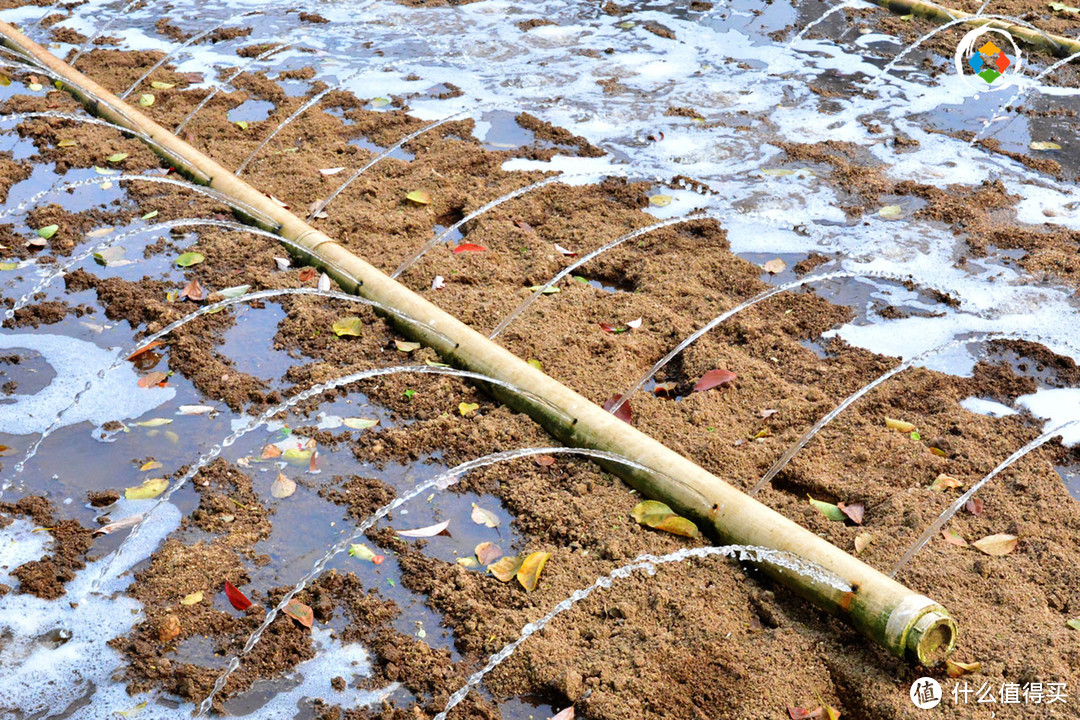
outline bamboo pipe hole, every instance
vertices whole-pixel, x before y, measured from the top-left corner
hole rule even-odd
[[[957,633],[957,626],[951,617],[940,611],[932,611],[922,616],[916,623],[908,637],[908,650],[920,664],[926,667],[933,667],[940,664],[953,649],[956,641]]]

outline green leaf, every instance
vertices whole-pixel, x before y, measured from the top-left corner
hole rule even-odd
[[[687,537],[698,537],[700,533],[697,527],[693,522],[674,513],[669,506],[661,502],[648,500],[640,503],[633,508],[631,514],[638,523],[652,528]]]
[[[537,359],[533,358],[534,359],[527,359],[527,363],[538,370],[543,371],[543,367],[541,362]]]
[[[333,323],[332,328],[333,332],[339,337],[348,336],[362,336],[364,326],[362,318],[354,316],[348,316],[337,320]]]
[[[916,441],[920,441],[921,439],[921,435],[916,431],[912,431],[909,435],[910,439]]]
[[[1075,630],[1080,631],[1080,619],[1071,619],[1066,622],[1067,626]]]
[[[36,232],[39,237],[47,240],[53,237],[60,228],[57,224],[50,225],[39,228]]]
[[[1064,12],[1076,14],[1080,14],[1080,8],[1072,7],[1060,2],[1050,2],[1049,7],[1056,12]]]
[[[127,158],[129,154],[125,152],[120,152],[111,155],[106,158],[108,162],[113,163],[117,163],[121,162]]]
[[[248,121],[237,120],[234,124],[242,130],[247,130],[249,126]]]
[[[809,503],[824,515],[829,520],[840,522],[844,522],[847,516],[843,513],[837,505],[821,501],[816,500],[808,495]]]
[[[144,107],[149,107],[153,105],[155,101],[155,96],[149,93],[145,93],[140,95],[138,102],[139,106]]]
[[[197,252],[186,252],[178,256],[175,262],[179,267],[189,267],[203,262],[205,258],[203,255]]]
[[[141,216],[141,220],[147,220],[152,219],[160,213],[156,210],[153,210]]]
[[[125,489],[125,498],[129,500],[136,500],[151,499],[155,498],[165,491],[169,484],[167,480],[160,478],[155,479],[148,479],[138,486]]]
[[[416,391],[412,389],[406,389],[403,394],[404,398],[410,400],[416,395]]]
[[[384,107],[390,104],[392,100],[382,97],[376,97],[371,100],[371,105],[376,108],[380,107]]]

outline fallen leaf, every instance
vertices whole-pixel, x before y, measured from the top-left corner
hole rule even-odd
[[[149,93],[141,94],[138,100],[138,104],[142,107],[149,107],[153,105],[155,101],[155,96]]]
[[[503,555],[501,548],[490,542],[482,542],[475,547],[474,552],[480,564],[485,565],[490,565]]]
[[[177,410],[177,414],[187,416],[203,415],[215,411],[215,407],[207,405],[180,405]]]
[[[841,713],[833,707],[826,705],[824,708],[826,720],[839,720]]]
[[[312,627],[314,618],[312,608],[292,597],[282,610],[284,614],[292,618],[305,627],[310,629]]]
[[[508,582],[516,576],[524,561],[521,557],[505,556],[493,564],[487,567],[487,571],[492,574],[495,578],[502,582]]]
[[[787,711],[791,720],[814,720],[821,717],[824,713],[824,707],[819,707],[813,710],[808,710],[804,708],[795,706],[788,706]]]
[[[956,678],[966,675],[980,672],[982,668],[980,662],[965,663],[946,658],[946,670],[949,677]]]
[[[932,454],[939,457],[947,457],[947,453],[942,449],[932,445],[929,449]]]
[[[28,239],[25,243],[27,248],[34,250],[40,250],[45,248],[48,244],[44,239],[37,237]]]
[[[445,281],[442,275],[436,275],[432,282],[431,287],[432,290],[439,290],[445,288]]]
[[[1012,552],[1016,547],[1018,543],[1017,536],[1009,534],[995,534],[983,538],[972,543],[972,545],[984,553],[993,556],[1003,556]]]
[[[538,456],[534,458],[534,462],[541,467],[549,467],[555,464],[556,460],[554,457],[545,455],[543,456]]]
[[[345,170],[345,167],[341,167],[329,168],[323,168],[318,171],[325,176],[330,176],[335,175]]]
[[[404,353],[410,353],[420,348],[421,344],[417,342],[395,340],[394,342],[397,349]]]
[[[886,427],[904,433],[909,433],[916,430],[916,425],[906,421],[889,418],[885,418]]]
[[[674,382],[662,382],[660,383],[656,383],[653,389],[653,393],[658,396],[671,397],[675,392],[678,384]]]
[[[223,299],[230,299],[242,296],[247,293],[250,288],[250,285],[238,285],[240,286],[235,286],[221,290],[216,293],[218,295]]]
[[[480,404],[476,403],[460,402],[458,408],[459,412],[461,416],[465,416],[469,414],[469,413],[478,409],[479,405]]]
[[[172,419],[166,418],[152,418],[152,419],[135,423],[137,426],[151,428],[164,426],[172,423]]]
[[[567,257],[577,257],[577,252],[565,248],[559,244],[555,242],[554,246],[557,252]]]
[[[186,252],[178,256],[175,262],[179,267],[189,267],[203,262],[205,258],[203,255],[197,252]]]
[[[640,316],[639,318],[627,322],[627,327],[630,329],[637,329],[641,327],[643,320]]]
[[[1080,619],[1071,619],[1066,621],[1066,625],[1074,630],[1080,631]]]
[[[151,81],[151,87],[155,89],[163,90],[168,89],[175,87],[176,83],[171,83],[159,81]]]
[[[810,505],[814,507],[828,519],[833,521],[842,522],[848,517],[837,505],[814,499],[808,495]]]
[[[528,593],[536,589],[540,574],[550,557],[550,553],[541,551],[535,552],[526,557],[516,574],[517,580]]]
[[[629,400],[620,406],[614,413],[615,417],[629,424],[632,424],[632,412]],[[607,400],[603,405],[603,409],[609,412],[622,398],[622,394],[616,394]]]
[[[110,534],[119,530],[135,526],[144,518],[145,514],[141,513],[135,515],[129,516],[102,526],[93,531],[94,536]]]
[[[453,249],[452,254],[458,254],[467,252],[471,253],[478,252],[484,252],[488,248],[472,243],[463,243],[458,245]]]
[[[43,239],[49,239],[53,237],[59,229],[59,225],[55,224],[51,224],[40,228],[36,230],[36,234]]]
[[[762,267],[768,274],[778,274],[783,272],[787,268],[786,264],[782,259],[776,258],[777,259],[770,260],[764,263]]]
[[[953,477],[943,473],[937,476],[937,477],[930,486],[932,490],[941,491],[962,487],[963,483]]]
[[[57,147],[62,148],[73,147],[77,146],[77,141],[70,139],[65,139],[57,142]]]
[[[202,83],[204,80],[204,75],[200,72],[187,72],[178,74],[185,82],[195,84]]]
[[[159,625],[158,630],[158,640],[163,643],[170,642],[180,635],[181,631],[180,620],[174,615],[170,614],[165,616]]]
[[[671,195],[659,194],[648,197],[651,205],[662,207],[670,205],[674,199]]]
[[[196,591],[185,596],[180,600],[180,604],[186,606],[194,605],[200,603],[203,599],[203,595],[202,591]]]
[[[158,478],[153,479],[148,479],[139,485],[125,489],[125,498],[129,500],[139,500],[152,499],[158,497],[168,487],[169,483],[166,479]]]
[[[496,528],[500,523],[500,519],[492,512],[482,508],[475,503],[472,503],[471,519],[477,524],[484,525],[490,528]]]
[[[234,121],[234,123],[239,129],[244,130],[248,130],[249,124],[247,121],[239,120],[238,121]]]
[[[543,371],[543,366],[541,361],[534,358],[526,360],[527,364],[535,368],[536,370]]]
[[[320,291],[329,291],[331,287],[331,282],[329,276],[325,273],[320,274],[320,275],[317,287]]]
[[[761,419],[767,419],[772,416],[780,412],[776,409],[770,409],[762,409],[758,414]]]
[[[361,430],[370,428],[378,425],[380,421],[378,419],[360,418],[344,418],[342,421],[343,425],[352,429]]]
[[[129,361],[133,360],[145,353],[157,347],[164,345],[163,340],[156,340],[142,347],[137,349],[126,358]]]
[[[224,580],[224,590],[228,599],[234,608],[242,612],[253,604],[243,593],[229,582],[230,581]]]
[[[160,387],[164,387],[168,378],[166,373],[158,371],[154,371],[142,376],[137,383],[140,388],[148,388],[156,386]]]
[[[445,521],[432,525],[416,529],[395,531],[397,535],[404,537],[415,538],[424,538],[437,536],[445,531],[449,524],[449,519]]]
[[[902,207],[899,205],[888,205],[879,209],[878,214],[881,218],[894,219],[899,218],[902,214]]]
[[[158,461],[149,461],[140,466],[139,471],[142,472],[146,472],[163,467],[162,463]]]
[[[550,286],[546,287],[542,285],[529,286],[529,290],[534,293],[539,292],[543,292],[543,294],[548,295],[557,294],[561,292],[561,289],[555,286]]]
[[[632,517],[640,524],[659,530],[686,537],[696,538],[700,534],[696,525],[691,521],[678,515],[667,505],[659,501],[647,500],[635,506],[631,512]]]
[[[137,715],[148,705],[148,701],[144,701],[127,710],[116,710],[115,712],[119,715],[125,717],[133,717]]]
[[[466,557],[461,557],[456,559],[457,564],[470,569],[478,569],[482,566],[475,557],[470,556]]]
[[[565,708],[549,718],[547,720],[575,720],[575,711],[574,706],[570,706]]]
[[[945,541],[953,545],[960,547],[966,547],[968,544],[966,540],[957,532],[952,530],[942,530],[941,533]]]
[[[348,316],[337,320],[333,323],[332,328],[333,332],[339,337],[348,336],[361,336],[363,329],[363,320],[355,316]]]
[[[295,482],[279,471],[278,475],[271,486],[271,494],[274,498],[281,499],[287,498],[295,493],[297,486]]]
[[[1038,141],[1030,143],[1029,148],[1033,150],[1040,151],[1061,150],[1062,146],[1056,142],[1046,141]]]
[[[974,498],[965,502],[965,509],[970,513],[977,516],[981,516],[983,512],[984,504],[980,498]]]
[[[860,554],[873,542],[873,536],[869,533],[861,533],[855,536],[854,546],[856,554]]]
[[[277,257],[273,257],[276,266],[279,271],[284,271],[288,270],[291,265],[291,260],[287,258]]]
[[[627,328],[625,327],[619,327],[606,323],[602,322],[598,324],[601,330],[608,333],[619,334],[626,332]]]
[[[717,387],[727,388],[731,386],[737,376],[735,373],[724,369],[717,369],[706,372],[693,388],[693,392],[705,391]]]
[[[124,247],[112,246],[92,254],[95,262],[107,267],[113,267],[130,263],[127,261],[122,261],[125,251]]]
[[[385,560],[385,556],[375,553],[362,542],[357,544],[351,544],[349,550],[349,555],[358,559],[371,562],[376,565],[380,564]]]
[[[431,197],[429,193],[425,191],[413,190],[406,195],[406,199],[420,205],[426,205],[431,203]]]
[[[282,450],[276,445],[272,444],[268,444],[261,450],[261,459],[270,459],[282,456]]]
[[[298,274],[298,279],[302,282],[309,282],[317,277],[318,272],[315,268],[308,266],[310,267],[303,267]]]
[[[204,289],[200,284],[197,279],[193,278],[181,291],[178,297],[182,299],[186,298],[194,302],[201,302],[205,297],[206,293]]]
[[[842,502],[838,502],[837,506],[840,511],[854,522],[861,525],[862,524],[865,510],[864,505],[860,503],[849,504]]]
[[[118,152],[120,153],[115,153],[107,157],[106,160],[111,163],[117,163],[121,162],[127,158],[129,154],[125,152]]]

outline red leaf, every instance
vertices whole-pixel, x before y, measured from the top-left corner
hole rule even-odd
[[[155,371],[141,377],[138,382],[138,387],[147,388],[155,386],[164,387],[167,383],[167,374],[159,371]]]
[[[151,350],[164,344],[164,342],[160,340],[156,340],[138,349],[129,355],[126,359],[130,361]]]
[[[453,254],[457,254],[465,252],[484,252],[488,248],[471,243],[463,243],[457,246],[452,250]]]
[[[706,372],[694,387],[692,391],[696,392],[708,390],[717,387],[729,387],[737,377],[735,373],[724,369],[717,369]]]
[[[850,519],[857,524],[862,524],[865,510],[863,505],[860,503],[847,504],[843,502],[838,502],[837,507]]]
[[[226,595],[233,607],[240,611],[244,611],[253,604],[246,596],[228,581],[224,581],[224,588]]]
[[[282,612],[295,620],[305,627],[311,628],[313,623],[313,612],[311,607],[293,598],[286,605],[282,610]]]
[[[618,334],[626,332],[627,328],[623,327],[618,327],[611,325],[607,323],[599,323],[600,328],[605,332],[611,333]]]
[[[625,422],[632,424],[632,414],[629,401],[622,404],[614,414],[615,417]],[[611,408],[622,398],[622,394],[616,394],[604,403],[603,409],[610,412]]]
[[[308,282],[314,279],[318,275],[318,271],[314,268],[309,266],[301,269],[298,275],[298,279],[302,282]]]
[[[977,516],[982,516],[984,505],[982,500],[979,498],[973,498],[965,503],[965,509],[970,513]]]
[[[799,707],[793,707],[789,706],[787,709],[789,716],[792,720],[811,720],[819,718],[824,714],[824,707],[819,707],[813,710],[809,710]]]

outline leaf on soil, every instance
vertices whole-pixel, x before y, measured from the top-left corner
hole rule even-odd
[[[148,212],[141,216],[141,220],[149,220],[154,218],[158,216],[159,212],[157,209],[152,211]]]
[[[234,122],[235,125],[242,130],[248,130],[249,124],[247,121],[239,120]]]
[[[465,416],[479,408],[479,403],[460,402],[458,408],[460,416]]]
[[[284,614],[292,618],[305,627],[310,629],[312,627],[314,618],[312,608],[292,597],[282,610]]]
[[[453,249],[452,254],[458,254],[468,252],[470,253],[483,252],[487,250],[487,248],[473,243],[463,243],[458,245]]]
[[[512,556],[504,556],[495,563],[487,567],[487,571],[493,575],[498,580],[505,583],[514,578],[522,566],[524,561],[523,558]]]
[[[181,630],[180,620],[174,615],[170,614],[165,616],[158,627],[158,640],[163,643],[170,642],[180,635]]]
[[[203,594],[201,590],[189,594],[185,596],[180,600],[180,604],[186,606],[194,605],[200,603],[203,599]]]
[[[61,140],[57,143],[57,147],[62,148],[73,147],[77,146],[77,141],[70,139]]]
[[[620,406],[613,416],[627,423],[632,425],[632,412],[629,400]],[[603,406],[604,410],[609,412],[622,398],[622,394],[617,394],[606,400]]]
[[[107,157],[106,160],[111,163],[117,163],[121,162],[127,158],[129,154],[125,152],[118,152],[120,153],[115,153]]]
[[[176,83],[171,83],[160,81],[151,81],[151,87],[155,89],[164,90],[170,89],[175,87]]]
[[[783,272],[787,268],[786,263],[781,259],[777,258],[768,261],[762,266],[765,271],[770,274],[778,274]]]
[[[943,491],[947,489],[952,489],[961,487],[964,485],[960,481],[953,477],[943,473],[938,475],[931,485],[931,489],[938,491]]]
[[[547,720],[575,720],[575,711],[574,706],[570,706],[565,708],[549,718]]]
[[[855,503],[849,504],[842,502],[837,502],[838,509],[855,523],[860,525],[862,524],[865,511],[864,505],[860,503]]]
[[[415,190],[410,192],[406,195],[406,199],[414,203],[422,205],[427,205],[431,203],[431,197],[429,193],[425,191]]]
[[[500,523],[500,519],[493,513],[481,507],[475,503],[472,503],[471,519],[477,524],[486,526],[489,528],[496,528]]]
[[[242,296],[250,290],[250,285],[240,285],[224,289],[217,292],[223,299],[230,299]]]
[[[167,480],[160,478],[148,479],[139,485],[125,489],[125,498],[129,500],[142,500],[155,498],[165,491],[169,484]]]
[[[328,274],[322,273],[319,278],[317,288],[321,291],[329,291],[331,287],[331,282]]]
[[[659,194],[648,197],[651,205],[662,207],[670,205],[674,199],[671,195]]]
[[[540,360],[533,358],[526,360],[527,364],[531,366],[540,371],[543,371],[543,366]]]
[[[205,258],[203,255],[197,252],[186,252],[178,256],[175,262],[179,267],[189,267],[203,262]]]
[[[168,376],[165,372],[155,371],[142,376],[137,383],[139,387],[143,388],[158,387],[166,387]]]
[[[503,554],[502,550],[496,545],[490,542],[482,542],[475,547],[474,552],[480,564],[485,565],[490,565],[500,558]]]
[[[557,243],[556,242],[554,246],[556,251],[563,255],[567,257],[577,257],[577,252],[568,249],[564,247]]]
[[[234,608],[242,612],[253,604],[243,593],[228,581],[224,580],[224,590],[227,597]]]
[[[860,554],[873,542],[873,536],[869,533],[861,533],[855,536],[854,547],[856,554]]]
[[[395,340],[394,342],[397,349],[404,353],[410,353],[420,348],[422,344],[417,342]]]
[[[129,361],[133,360],[145,353],[157,347],[164,345],[164,342],[160,340],[156,340],[136,350],[126,358]]]
[[[977,516],[981,516],[983,512],[984,504],[980,498],[974,498],[965,502],[965,509],[970,513]]]
[[[546,455],[542,456],[538,456],[534,458],[534,462],[541,467],[549,467],[555,464],[556,461],[554,457]]]
[[[839,522],[844,522],[848,517],[837,505],[814,499],[808,495],[810,505],[823,514],[828,520]]]
[[[416,529],[395,531],[397,535],[404,537],[415,538],[424,538],[433,537],[442,534],[447,528],[449,524],[449,519],[445,521],[432,525]]]
[[[342,421],[343,425],[352,429],[359,430],[367,429],[378,425],[380,421],[378,419],[364,418],[344,418]]]
[[[53,224],[37,229],[36,234],[43,239],[49,239],[53,237],[59,229],[58,224]]]
[[[788,706],[787,711],[791,720],[815,720],[822,717],[824,713],[824,708],[820,707],[810,710],[800,707],[794,706]]]
[[[969,674],[977,673],[981,671],[981,662],[966,663],[952,660],[947,658],[945,661],[946,665],[946,670],[949,677],[956,678]]]
[[[550,557],[550,553],[541,551],[533,553],[526,557],[516,574],[517,580],[528,593],[536,589],[541,571]]]
[[[541,292],[546,295],[557,294],[561,292],[561,289],[555,286],[550,286],[546,287],[542,285],[529,286],[529,290],[534,293]]]
[[[298,274],[298,279],[302,282],[309,282],[317,277],[318,271],[313,267],[303,267]]]
[[[640,317],[636,319],[627,322],[627,328],[632,329],[637,329],[641,327],[643,320],[644,319]]]
[[[606,323],[602,322],[598,324],[602,331],[609,333],[618,334],[625,333],[628,329],[625,327],[619,327]]]
[[[325,176],[330,176],[335,175],[345,170],[345,167],[343,167],[327,168],[318,169],[320,173]]]
[[[957,532],[953,530],[946,529],[941,531],[942,536],[946,542],[959,547],[966,547],[968,544],[966,540]]]
[[[355,316],[348,316],[335,321],[332,326],[333,331],[338,337],[349,336],[361,336],[363,329],[363,320]]]
[[[200,302],[205,298],[206,294],[205,290],[200,284],[197,279],[193,278],[181,291],[178,296],[181,299],[186,298],[194,302]]]
[[[706,372],[693,388],[693,392],[705,391],[717,387],[727,388],[731,386],[737,376],[735,373],[725,369],[716,369]]]
[[[659,530],[686,537],[696,538],[700,534],[696,525],[691,521],[678,515],[668,506],[664,503],[652,500],[647,500],[635,506],[631,512],[632,517],[640,524]]]
[[[1066,622],[1066,625],[1074,630],[1080,631],[1080,619],[1071,619]]]
[[[904,433],[909,433],[916,430],[916,425],[906,421],[889,418],[885,418],[886,427]]]
[[[888,205],[879,209],[878,214],[881,218],[893,219],[901,217],[902,213],[902,207],[899,205]]]
[[[297,486],[295,482],[280,472],[271,486],[271,494],[274,498],[283,499],[288,497],[295,493]]]
[[[658,396],[671,397],[675,392],[678,384],[674,382],[661,382],[654,385],[653,389],[653,393]]]
[[[375,553],[363,543],[351,544],[349,550],[349,555],[360,560],[369,561],[376,565],[380,564],[385,560],[385,556]]]
[[[972,543],[972,545],[984,553],[993,556],[1003,556],[1012,552],[1016,547],[1018,543],[1017,536],[1009,534],[995,534],[983,538]]]
[[[1063,149],[1061,145],[1055,142],[1047,141],[1038,141],[1030,143],[1029,148],[1038,151],[1045,151],[1058,150]]]
[[[138,102],[139,106],[144,107],[149,107],[153,105],[155,101],[155,96],[150,93],[144,93],[139,96]]]
[[[279,271],[284,271],[288,270],[291,265],[291,260],[287,258],[273,257],[276,266]]]

